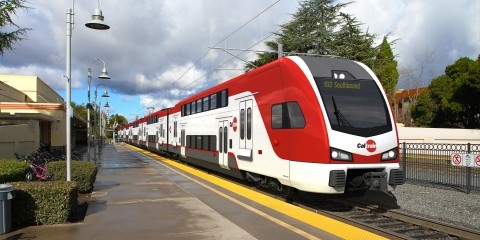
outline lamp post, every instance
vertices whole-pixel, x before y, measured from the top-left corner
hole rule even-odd
[[[88,121],[87,128],[87,159],[90,163],[90,143],[91,139],[90,124],[90,109],[92,109],[92,106],[90,102],[90,88],[92,77],[92,70],[93,64],[95,61],[99,61],[103,62],[103,66],[102,73],[98,78],[103,79],[111,79],[108,75],[108,73],[106,69],[106,65],[104,61],[100,59],[97,58],[92,61],[90,66],[88,69],[88,93],[87,114],[87,123]]]
[[[67,80],[66,91],[66,159],[67,181],[71,181],[71,117],[72,113],[71,104],[71,45],[72,33],[74,21],[73,17],[74,15],[74,5],[75,1],[73,0],[72,3],[72,8],[67,9],[66,32],[66,76]],[[103,23],[104,16],[103,18],[101,11],[98,7],[95,11],[94,15],[92,15],[92,21],[84,25],[90,28],[100,30],[105,30],[110,28],[109,26]]]
[[[153,107],[149,107],[145,108],[149,111],[149,114],[151,114],[155,108]]]
[[[97,111],[100,112],[101,109],[99,105],[97,105],[97,91],[99,86],[107,87],[103,84],[97,84],[95,89],[94,96],[95,94],[94,101],[95,104],[97,108],[98,107]],[[97,154],[99,151],[96,136],[96,132],[94,135],[95,142],[94,143],[95,148],[94,161],[97,162]],[[100,96],[104,98],[109,97],[108,92],[105,90],[103,94]],[[94,123],[97,128],[98,128],[97,121],[97,114],[95,114],[95,118],[94,119],[95,123]],[[100,100],[100,105],[101,103],[101,98]]]

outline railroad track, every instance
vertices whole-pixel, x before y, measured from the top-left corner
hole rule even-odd
[[[323,214],[341,221],[348,222],[357,227],[373,232],[390,239],[480,239],[480,232],[472,229],[465,228],[451,224],[406,213],[393,209],[386,209],[378,207],[378,205],[371,205],[367,203],[346,199],[329,199],[312,201],[299,199],[298,206],[307,208],[320,214]]]
[[[375,233],[390,239],[480,239],[480,231],[478,231],[435,220],[409,214],[393,209],[383,208],[375,203],[371,203],[364,201],[358,201],[336,195],[313,194],[307,193],[299,193],[291,203],[297,206],[350,224]],[[259,189],[246,182],[219,174],[214,174],[225,180],[231,181],[275,198],[281,198],[278,194],[269,190]]]

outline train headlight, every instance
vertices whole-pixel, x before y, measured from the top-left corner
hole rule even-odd
[[[382,154],[382,160],[393,160],[397,159],[398,151],[397,147],[383,153]]]
[[[348,161],[352,161],[353,159],[352,154],[348,152],[333,148],[330,148],[330,156],[332,160]]]

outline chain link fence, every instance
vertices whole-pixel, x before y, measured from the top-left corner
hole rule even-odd
[[[456,154],[471,153],[476,155],[480,154],[480,144],[454,144],[432,143],[407,143],[405,142],[400,144],[401,152],[401,164],[406,180],[415,181],[443,185],[463,190],[468,193],[472,190],[480,190],[480,167],[472,167],[454,166],[451,162],[452,154]]]

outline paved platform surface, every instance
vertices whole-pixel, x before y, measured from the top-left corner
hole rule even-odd
[[[94,191],[84,221],[80,223],[44,226],[32,226],[0,235],[0,239],[47,239],[51,240],[62,239],[174,239],[226,239],[230,240],[239,239],[341,239],[336,236],[280,213],[254,201],[243,198],[235,194],[190,176],[152,157],[137,151],[121,143],[116,145],[108,145],[104,148],[103,153],[97,164],[99,168]]]

